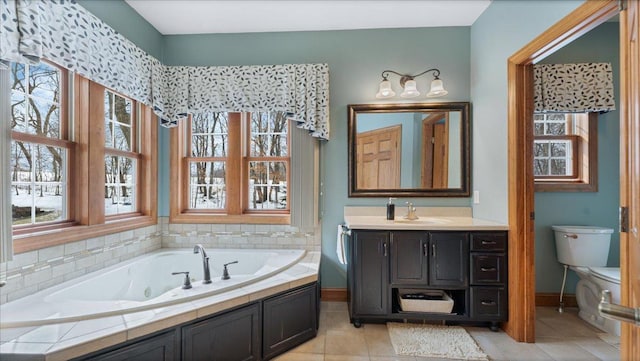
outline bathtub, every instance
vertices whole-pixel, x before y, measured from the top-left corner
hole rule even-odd
[[[202,255],[193,253],[193,248],[188,249],[164,249],[147,254],[83,276],[0,306],[0,328],[35,326],[97,318],[130,313],[161,307],[174,305],[230,291],[270,277],[290,267],[305,256],[305,250],[208,249],[212,284],[202,284],[203,274]],[[183,272],[188,270],[192,284],[192,289],[182,289],[185,275],[172,275],[172,272]],[[228,266],[230,279],[222,280],[222,265],[234,261],[239,262]]]

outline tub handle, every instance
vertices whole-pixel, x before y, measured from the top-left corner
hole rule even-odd
[[[578,237],[578,235],[576,234],[564,234],[563,236],[564,238],[568,238],[577,239]]]
[[[185,274],[184,284],[183,284],[182,288],[184,289],[188,289],[192,288],[188,270],[183,272],[172,272],[172,275]]]
[[[223,270],[222,280],[226,280],[230,279],[230,276],[228,272],[227,266],[233,264],[237,264],[238,262],[237,260],[235,261],[224,264],[223,265],[224,269]]]

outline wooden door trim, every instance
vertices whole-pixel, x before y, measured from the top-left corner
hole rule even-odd
[[[638,19],[640,8],[637,2],[627,1],[627,6],[620,16],[620,59],[621,65],[620,78],[620,170],[621,174],[620,185],[620,206],[629,208],[629,226],[633,227],[640,224],[640,215],[637,199],[637,179],[640,160],[638,156],[639,139],[638,132],[640,113],[640,88],[638,84],[640,78],[638,61],[640,57],[639,42],[638,36],[640,32],[638,28],[640,22]],[[635,236],[631,233],[620,232],[620,258],[622,291],[621,298],[621,304],[628,307],[638,307],[638,299],[633,296],[639,286],[638,280],[631,279],[630,276],[637,273],[639,258]],[[621,360],[637,360],[640,356],[640,327],[623,322],[621,338]]]
[[[613,0],[587,1],[514,54],[508,60],[508,187],[509,231],[509,321],[504,324],[505,332],[518,342],[535,342],[535,273],[533,221],[531,216],[534,210],[533,198],[534,190],[534,181],[532,169],[532,148],[531,150],[533,103],[533,64],[554,52],[602,23],[618,13],[618,2]]]

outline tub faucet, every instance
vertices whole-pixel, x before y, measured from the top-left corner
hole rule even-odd
[[[208,284],[212,282],[211,280],[210,273],[209,262],[209,258],[206,253],[204,248],[201,244],[197,244],[194,248],[194,254],[200,253],[202,255],[203,265],[204,275],[203,284]]]

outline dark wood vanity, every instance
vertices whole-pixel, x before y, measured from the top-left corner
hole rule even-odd
[[[377,322],[411,320],[434,320],[449,323],[488,323],[492,330],[497,330],[500,322],[508,320],[507,285],[507,231],[499,231],[388,230],[353,229],[347,246],[349,311],[351,321],[356,328],[365,322]],[[450,313],[404,311],[400,306],[398,294],[406,290],[442,290],[453,300],[453,308]]]

